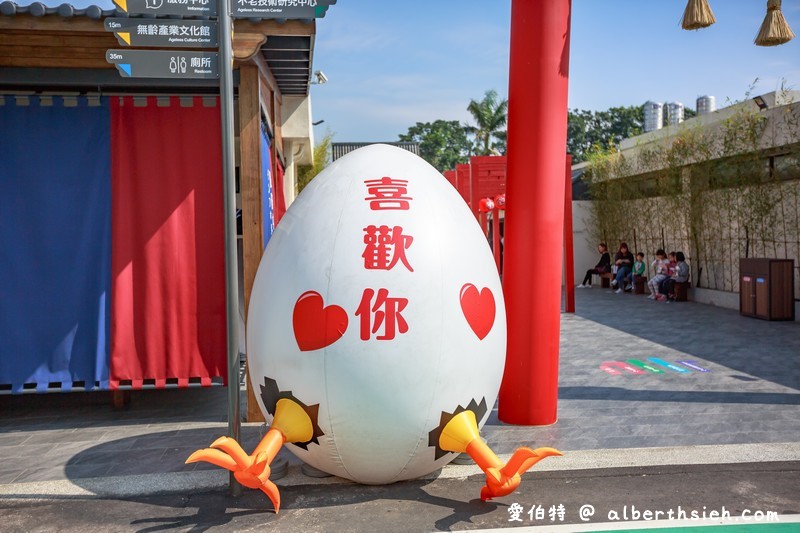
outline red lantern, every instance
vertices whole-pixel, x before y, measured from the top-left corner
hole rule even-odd
[[[506,209],[505,208],[505,204],[506,200],[505,197],[505,193],[498,195],[494,198],[494,203],[497,209],[502,210]]]
[[[494,201],[490,198],[484,198],[479,201],[479,212],[486,213],[494,209],[495,205]]]

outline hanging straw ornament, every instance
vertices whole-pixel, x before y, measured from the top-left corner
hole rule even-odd
[[[767,14],[754,41],[757,46],[775,46],[786,43],[795,37],[784,16],[781,11],[781,0],[767,0]]]
[[[707,27],[717,22],[707,0],[689,0],[682,19],[682,28],[686,30],[695,30]]]

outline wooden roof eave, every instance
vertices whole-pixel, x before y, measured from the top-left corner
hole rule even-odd
[[[105,60],[105,51],[110,48],[118,48],[119,44],[111,32],[105,32],[103,21],[86,17],[62,17],[58,15],[33,16],[26,13],[12,16],[0,16],[0,66],[12,67],[59,68],[115,68]],[[315,22],[308,23],[298,20],[291,20],[280,23],[273,20],[263,20],[255,22],[247,20],[234,20],[233,51],[235,60],[240,64],[254,61],[269,82],[270,72],[264,60],[258,61],[258,52],[270,35],[314,35],[316,28]],[[273,76],[270,83],[276,84]]]

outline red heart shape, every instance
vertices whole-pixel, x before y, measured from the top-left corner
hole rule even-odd
[[[320,349],[332,344],[342,337],[348,326],[348,315],[341,306],[331,305],[325,308],[322,296],[314,291],[307,291],[298,298],[293,311],[293,329],[297,343],[301,351],[308,351]]]
[[[463,313],[469,325],[480,340],[483,340],[491,330],[495,319],[496,309],[494,297],[490,289],[486,286],[479,292],[477,288],[473,285],[468,283],[463,286],[460,293],[460,302]]]

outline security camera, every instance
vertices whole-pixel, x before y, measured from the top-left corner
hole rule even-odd
[[[328,80],[327,76],[321,71],[319,70],[314,72],[314,76],[316,77],[316,83],[319,84],[323,84],[327,82]]]

